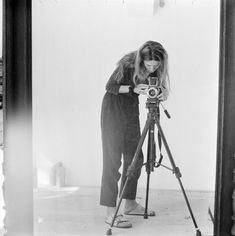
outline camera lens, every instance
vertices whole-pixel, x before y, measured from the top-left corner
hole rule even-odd
[[[156,91],[154,89],[150,89],[149,94],[151,97],[156,95]]]
[[[155,88],[150,88],[148,91],[148,96],[151,98],[156,98],[158,94],[158,90]]]

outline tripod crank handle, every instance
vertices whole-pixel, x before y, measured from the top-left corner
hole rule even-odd
[[[164,110],[164,112],[169,120],[171,117],[167,110]]]
[[[164,111],[164,112],[168,119],[172,118],[171,117],[167,110],[165,108],[162,103],[160,103]]]

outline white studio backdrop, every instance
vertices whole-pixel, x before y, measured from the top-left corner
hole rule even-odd
[[[104,0],[33,0],[33,138],[36,180],[38,186],[50,186],[50,174],[53,166],[58,162],[62,162],[66,171],[66,184],[70,186],[100,186],[102,169],[102,151],[100,127],[100,115],[102,98],[105,92],[105,85],[115,67],[117,61],[125,54],[136,49],[149,39],[162,43],[169,55],[169,71],[171,83],[171,93],[168,101],[164,103],[172,118],[168,120],[162,111],[161,123],[176,164],[182,172],[182,180],[186,189],[199,190],[214,190],[215,178],[217,122],[218,80],[219,46],[219,0],[199,0],[195,1],[177,0],[167,0],[162,8],[158,1]],[[175,177],[171,172],[163,168],[158,168],[151,176],[151,188],[178,189],[179,187]],[[143,128],[147,114],[145,106],[146,97],[140,97],[141,128]],[[146,181],[144,167],[138,186],[144,187]],[[170,165],[165,153],[163,163]]]

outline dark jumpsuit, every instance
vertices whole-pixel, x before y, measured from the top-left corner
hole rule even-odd
[[[115,79],[118,68],[117,68],[108,81],[106,88],[106,92],[104,96],[102,104],[101,119],[102,142],[103,152],[103,168],[101,188],[100,203],[102,205],[115,208],[118,194],[118,182],[121,176],[119,169],[121,165],[121,160],[123,155],[123,167],[121,183],[121,191],[125,182],[126,178],[127,169],[133,159],[140,137],[139,108],[139,101],[138,94],[131,92],[124,94],[118,94],[121,85],[129,85],[133,86],[132,78],[133,74],[133,68],[125,68],[123,77],[119,84]],[[137,184],[143,162],[143,153],[141,151],[138,157],[137,166],[141,166],[134,173],[127,185],[123,197],[125,199],[136,199]]]

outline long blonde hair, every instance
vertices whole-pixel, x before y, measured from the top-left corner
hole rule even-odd
[[[156,72],[158,79],[159,77],[160,86],[162,86],[169,91],[170,85],[168,70],[168,55],[166,51],[160,43],[153,41],[148,41],[142,45],[137,52],[135,60],[135,65],[134,63],[135,71],[133,76],[133,80],[134,84],[142,83],[146,81],[146,80],[149,75],[144,64],[144,60],[155,60],[160,61],[160,65],[157,69]]]

